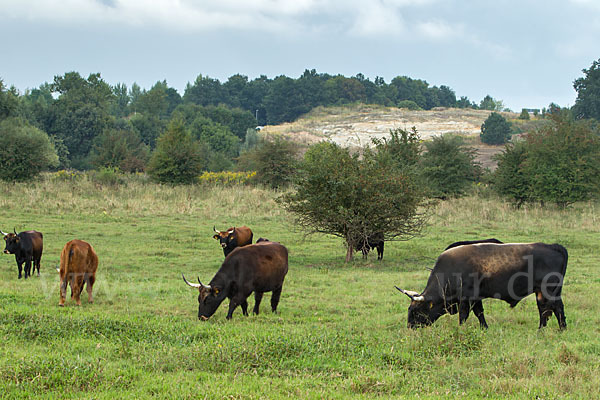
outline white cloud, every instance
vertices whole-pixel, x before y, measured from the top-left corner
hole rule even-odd
[[[0,0],[0,14],[13,19],[24,19],[66,26],[70,25],[83,26],[90,24],[104,24],[159,28],[167,30],[197,32],[222,28],[232,30],[253,30],[272,32],[289,31],[302,33],[316,30],[320,31],[332,29],[357,35],[399,34],[403,29],[402,9],[406,7],[423,7],[440,0],[379,0],[375,1],[353,0],[190,0],[154,0],[150,2],[143,0]]]
[[[452,26],[444,21],[436,20],[428,21],[417,24],[416,29],[424,37],[436,40],[449,40],[453,38],[463,36],[463,30],[464,30],[462,26]]]

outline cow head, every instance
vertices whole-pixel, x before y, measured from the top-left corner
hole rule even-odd
[[[219,240],[221,247],[224,249],[231,246],[236,247],[237,243],[235,232],[235,227],[231,228],[228,230],[223,232],[216,230],[215,225],[213,228],[216,234],[212,236],[214,239]]]
[[[17,252],[19,248],[20,244],[20,238],[18,234],[17,235],[16,230],[14,230],[14,233],[6,233],[2,231],[0,231],[4,238],[5,244],[4,254],[13,254]]]
[[[425,296],[417,292],[400,289],[396,285],[396,289],[405,294],[412,300],[408,310],[408,327],[413,329],[422,326],[427,326],[433,324],[436,320],[447,312],[447,309],[443,301],[437,301],[433,299],[429,299]]]
[[[209,319],[215,312],[221,303],[227,296],[226,292],[221,288],[215,287],[217,286],[203,285],[198,278],[198,284],[188,282],[183,274],[182,275],[183,279],[188,286],[196,288],[199,290],[198,300],[199,304],[198,315],[198,319],[205,321]]]

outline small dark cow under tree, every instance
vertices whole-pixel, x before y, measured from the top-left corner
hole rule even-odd
[[[225,257],[230,253],[237,247],[240,247],[252,244],[253,237],[253,233],[250,228],[245,226],[239,227],[234,227],[230,228],[226,231],[218,231],[214,225],[213,229],[216,234],[212,237],[219,241],[224,253]]]
[[[75,301],[77,306],[81,305],[80,295],[83,289],[85,283],[88,296],[88,302],[93,303],[92,291],[95,280],[95,276],[98,265],[98,258],[92,246],[88,243],[84,241],[75,239],[68,242],[64,247],[60,256],[60,269],[58,269],[60,276],[60,297],[59,306],[64,306],[66,295],[67,284],[70,284],[71,290],[71,299]]]
[[[271,303],[271,310],[275,312],[279,302],[284,280],[288,270],[288,251],[284,246],[276,242],[262,242],[238,248],[226,257],[220,268],[208,285],[202,284],[198,278],[198,284],[188,282],[182,273],[183,280],[190,286],[199,289],[198,303],[199,301],[198,318],[202,320],[208,320],[215,312],[226,297],[230,299],[227,319],[231,319],[233,313],[237,306],[241,306],[244,315],[248,315],[247,309],[248,305],[247,300],[251,293],[255,294],[254,314],[258,314],[260,303],[264,292],[272,292]]]
[[[377,259],[382,261],[384,250],[384,238],[383,233],[377,233],[379,234],[374,234],[367,237],[359,239],[359,240],[355,246],[355,249],[362,252],[363,259],[366,259],[370,250],[373,249],[377,249]]]
[[[22,278],[23,263],[25,264],[24,273],[25,279],[31,276],[31,269],[33,261],[33,273],[37,267],[37,275],[40,276],[40,263],[43,250],[43,236],[41,232],[33,230],[16,233],[16,228],[13,233],[7,233],[0,231],[4,238],[6,245],[4,251],[5,254],[14,254],[18,268],[18,279]]]
[[[466,321],[472,309],[483,328],[487,327],[481,300],[488,298],[496,298],[506,301],[513,307],[530,294],[535,293],[540,319],[539,328],[545,327],[553,312],[557,318],[560,329],[566,328],[566,321],[561,294],[568,258],[567,250],[559,244],[529,243],[503,244],[482,243],[455,246],[443,252],[438,258],[429,278],[425,289],[420,293],[396,288],[412,299],[408,311],[408,327],[413,328],[434,323],[438,318],[446,313],[458,310],[460,324]]]

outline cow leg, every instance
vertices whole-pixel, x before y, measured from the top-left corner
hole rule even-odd
[[[485,329],[489,328],[488,327],[484,315],[484,311],[481,299],[480,301],[476,301],[473,305],[473,311],[475,315],[478,319],[480,323],[480,328]]]
[[[68,281],[65,279],[61,278],[60,287],[60,297],[59,306],[64,306],[66,296],[66,292]]]
[[[27,279],[31,274],[31,265],[32,267],[31,259],[29,258],[25,260],[24,275],[25,279]]]
[[[244,316],[248,316],[248,310],[247,312],[248,304],[247,300],[244,300],[240,305],[242,309],[242,311]]]
[[[378,260],[382,260],[384,251],[384,242],[380,242],[382,243],[378,244],[377,249],[378,256]]]
[[[84,279],[83,274],[75,274],[75,275],[72,282],[76,283],[75,284],[74,288],[72,285],[72,291],[76,305],[80,306],[81,304],[80,294],[81,294],[83,287]]]
[[[552,308],[554,313],[558,321],[559,327],[561,330],[566,329],[566,318],[564,314],[564,305],[561,298],[559,298],[553,303]]]
[[[233,298],[230,300],[228,312],[226,319],[230,320],[234,311],[238,304],[235,302]]]
[[[259,314],[259,307],[263,296],[263,292],[260,292],[256,291],[255,294],[255,304],[253,309],[253,313],[257,315]]]
[[[279,287],[279,288],[272,291],[271,304],[272,311],[273,313],[276,312],[282,290],[282,287]]]
[[[35,272],[36,267],[37,269],[37,275],[39,278],[40,274],[40,259],[36,259],[38,260],[34,260],[34,271],[32,272]]]
[[[17,261],[18,271],[18,279],[21,279],[22,277],[22,262]]]
[[[548,302],[543,296],[542,292],[536,292],[536,299],[540,318],[539,329],[544,328],[547,324],[547,320],[551,317],[552,313],[552,309],[548,303]]]
[[[89,303],[93,303],[93,298],[92,293],[93,285],[95,281],[95,276],[93,275],[88,275],[86,281],[86,288],[88,295],[88,301]]]
[[[229,303],[229,307],[227,317],[225,318],[230,319],[231,319],[234,311],[237,307],[238,305],[242,305],[242,309],[244,307],[243,303],[246,303],[246,311],[247,309],[247,298],[250,294],[251,293],[243,294],[239,293],[241,292],[237,292],[231,299]],[[247,310],[245,314],[246,316],[247,314]]]
[[[459,324],[463,324],[467,319],[470,313],[471,306],[469,301],[465,300],[462,300],[459,305]]]

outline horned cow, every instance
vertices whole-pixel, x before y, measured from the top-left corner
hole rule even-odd
[[[248,315],[247,309],[248,305],[247,300],[251,293],[255,292],[255,303],[253,313],[259,314],[259,306],[264,292],[272,292],[271,301],[271,308],[274,313],[277,308],[282,290],[283,282],[288,270],[288,251],[284,246],[276,242],[264,241],[259,243],[237,248],[228,255],[215,275],[208,285],[202,284],[198,278],[198,284],[188,282],[182,273],[182,277],[186,284],[199,290],[198,303],[199,301],[198,318],[202,320],[208,320],[214,313],[226,297],[230,299],[227,319],[231,319],[233,313],[237,306],[241,306],[244,315]]]
[[[13,233],[7,233],[0,231],[4,238],[5,242],[4,254],[14,254],[18,268],[18,279],[22,279],[23,263],[25,264],[24,273],[24,278],[27,279],[31,274],[32,261],[33,263],[33,273],[37,269],[37,275],[40,276],[40,265],[43,248],[43,236],[41,232],[33,230],[16,233],[16,228]]]
[[[560,330],[566,328],[566,321],[562,296],[562,287],[568,260],[568,251],[560,244],[528,243],[499,244],[491,243],[481,243],[453,247],[443,252],[438,258],[429,278],[425,289],[420,293],[396,288],[412,299],[408,311],[408,327],[413,328],[434,323],[439,317],[453,310],[458,310],[460,324],[464,323],[472,309],[478,318],[482,327],[487,327],[481,300],[487,298],[496,298],[506,301],[513,307],[530,294],[535,293],[540,319],[539,328],[546,326],[548,318],[554,313],[557,318]]]
[[[238,227],[239,228],[234,227],[230,228],[226,231],[218,231],[214,225],[213,228],[216,234],[212,237],[219,241],[224,253],[225,257],[230,253],[237,247],[240,247],[252,244],[253,234],[252,230],[246,226]]]

